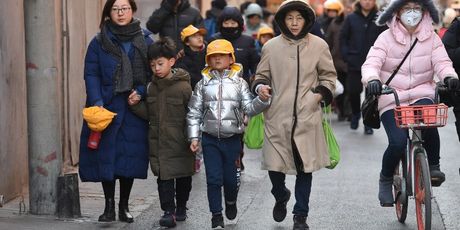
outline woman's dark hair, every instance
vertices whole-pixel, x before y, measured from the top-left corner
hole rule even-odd
[[[148,59],[150,60],[157,59],[163,57],[170,59],[176,57],[176,45],[174,41],[170,38],[168,37],[164,37],[162,38],[151,45],[149,46],[148,51]]]
[[[99,28],[103,28],[102,27],[105,21],[109,18],[110,18],[111,12],[111,10],[116,0],[107,0],[103,8],[103,10],[100,22]],[[134,14],[137,10],[137,6],[135,2],[135,0],[128,0],[129,3],[132,11]]]

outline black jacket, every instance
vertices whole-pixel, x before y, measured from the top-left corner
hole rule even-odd
[[[356,10],[345,18],[340,34],[340,45],[342,57],[347,63],[348,67],[348,71],[361,71],[361,67],[365,60],[370,48],[374,43],[380,33],[388,28],[385,26],[378,26],[375,24],[377,9],[372,10],[367,16],[367,17],[362,14],[359,2],[356,5]]]
[[[456,18],[452,23],[448,30],[445,33],[442,39],[442,43],[443,42],[449,56],[453,63],[453,66],[456,72],[460,75],[460,18]]]
[[[184,47],[185,56],[184,56],[177,60],[176,65],[177,68],[181,68],[184,69],[190,74],[191,78],[191,83],[192,89],[194,89],[197,82],[202,79],[201,71],[205,68],[205,64],[206,48],[200,51],[193,51],[187,46]]]
[[[163,0],[159,9],[155,10],[151,16],[146,24],[146,26],[149,30],[155,34],[159,33],[161,37],[169,36],[174,40],[177,46],[178,50],[182,49],[183,45],[180,38],[180,34],[182,30],[186,27],[191,24],[198,28],[204,28],[203,20],[198,9],[191,7],[191,6],[188,0],[182,0],[182,2],[178,8],[177,13],[173,12],[172,7],[166,0]]]

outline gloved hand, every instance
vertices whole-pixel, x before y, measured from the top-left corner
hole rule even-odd
[[[459,79],[452,77],[446,77],[444,80],[444,84],[446,85],[448,90],[451,91],[458,91],[460,88],[460,84]]]
[[[380,80],[372,80],[368,82],[367,86],[367,90],[370,95],[380,95],[382,90],[382,82],[381,84]]]
[[[178,0],[163,0],[161,4],[161,7],[170,12],[172,12],[173,11],[176,4]]]

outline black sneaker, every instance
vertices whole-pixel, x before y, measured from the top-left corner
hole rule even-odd
[[[171,212],[166,211],[162,217],[161,218],[159,222],[160,226],[171,228],[169,227],[175,227],[176,225],[175,215]]]
[[[374,133],[373,129],[367,126],[365,126],[364,129],[364,133],[367,135],[372,135]]]
[[[219,227],[224,228],[224,222],[222,214],[218,213],[220,214],[213,214],[211,221],[212,223],[212,228],[216,228]]]
[[[236,218],[237,214],[237,210],[236,201],[231,202],[227,201],[225,203],[226,208],[225,209],[225,214],[227,218],[227,219],[232,220]]]
[[[185,221],[187,217],[186,210],[188,209],[185,207],[177,207],[176,209],[175,218],[176,216],[176,221]]]
[[[274,207],[273,210],[273,219],[277,222],[281,222],[285,219],[287,212],[286,205],[287,207],[287,202],[289,201],[291,193],[289,189],[286,188],[286,195],[284,199],[276,202]]]
[[[445,180],[445,175],[440,169],[440,165],[438,164],[436,165],[429,165],[431,178],[431,183],[433,187],[439,187]]]
[[[294,221],[293,230],[309,230],[309,227],[307,223],[306,224],[306,219],[307,217],[299,215],[294,215],[293,220]]]

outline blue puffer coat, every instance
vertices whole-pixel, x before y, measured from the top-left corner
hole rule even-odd
[[[113,83],[112,78],[116,68],[120,64],[116,58],[104,50],[96,37],[90,42],[86,55],[84,74],[87,95],[86,106],[102,105],[110,111],[117,113],[111,124],[104,130],[97,150],[89,149],[87,146],[90,130],[84,120],[83,124],[80,142],[80,161],[79,170],[81,181],[88,181],[97,182],[114,180],[115,176],[120,176],[130,178],[138,178],[143,179],[147,178],[148,162],[148,125],[146,121],[138,117],[131,112],[128,107],[127,100],[129,92],[117,95],[113,95]],[[144,30],[144,34],[147,45],[153,44],[150,31]],[[137,86],[136,89],[141,95],[145,95],[145,86]],[[132,59],[134,55],[134,49],[131,43],[131,48],[129,48],[128,56]],[[151,76],[150,70],[149,66],[145,66],[148,76]],[[109,35],[116,45],[118,43],[113,35]]]

